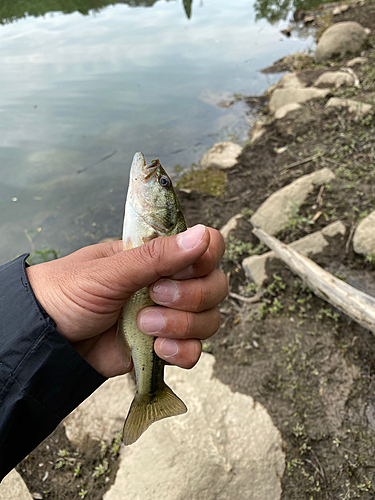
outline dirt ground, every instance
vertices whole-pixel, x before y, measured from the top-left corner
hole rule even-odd
[[[285,440],[286,468],[282,481],[283,500],[375,499],[375,336],[312,294],[297,277],[280,264],[273,264],[270,282],[259,302],[249,305],[230,297],[221,304],[222,324],[218,333],[203,346],[216,357],[215,375],[234,390],[250,395],[266,407]],[[375,113],[356,119],[345,111],[324,109],[326,99],[312,102],[281,120],[268,125],[266,133],[255,145],[245,147],[237,165],[227,172],[225,193],[219,197],[201,194],[198,190],[178,193],[188,224],[203,223],[220,228],[233,215],[242,213],[244,217],[228,243],[226,255],[221,265],[229,277],[230,291],[248,297],[257,293],[256,287],[245,277],[241,264],[243,257],[266,250],[252,233],[249,217],[270,194],[304,174],[328,166],[337,176],[319,195],[319,187],[297,211],[278,236],[283,242],[290,242],[317,230],[336,220],[343,221],[347,229],[344,237],[335,240],[322,255],[315,258],[316,262],[337,276],[375,296],[375,259],[359,257],[352,250],[352,231],[361,219],[375,209]],[[83,450],[77,450],[69,443],[61,426],[17,467],[35,498],[58,499],[88,498],[99,500],[115,478],[119,439],[110,446],[88,440]],[[370,63],[356,69],[361,83],[360,89],[348,87],[334,91],[331,95],[353,97],[375,105],[375,39],[373,35],[365,51]],[[375,32],[375,3],[369,1],[335,17],[334,21],[357,20]],[[316,67],[305,68],[305,78],[312,78]],[[341,68],[343,61],[330,62],[330,68]],[[278,154],[277,149],[288,146],[284,153]],[[322,214],[315,220],[318,211]]]

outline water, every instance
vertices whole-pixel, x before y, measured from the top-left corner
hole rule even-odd
[[[0,85],[0,264],[24,252],[51,248],[58,250],[62,255],[106,237],[120,235],[129,168],[134,151],[143,151],[149,161],[157,156],[172,175],[177,164],[186,168],[197,162],[207,149],[220,140],[231,139],[243,144],[251,120],[240,102],[225,110],[215,105],[229,94],[260,94],[280,76],[261,75],[258,71],[286,54],[305,49],[313,44],[311,39],[285,38],[279,33],[287,24],[285,20],[273,25],[263,19],[255,20],[261,7],[249,0],[195,0],[192,6],[191,19],[187,18],[181,1],[152,1],[127,4],[77,0],[77,7],[83,12],[42,12],[42,16],[21,16],[23,11],[4,14],[0,3],[0,15],[6,18],[0,28],[0,63],[2,70]]]

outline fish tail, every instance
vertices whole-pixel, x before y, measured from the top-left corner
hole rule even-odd
[[[179,397],[163,382],[161,386],[154,394],[136,394],[133,400],[127,417],[125,421],[123,435],[123,441],[125,445],[129,445],[135,442],[152,423],[165,418],[182,414],[187,412],[187,407]]]

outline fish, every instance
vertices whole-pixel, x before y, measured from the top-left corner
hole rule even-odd
[[[187,408],[183,401],[178,397],[164,381],[164,370],[165,362],[157,356],[154,350],[155,337],[143,334],[137,327],[137,316],[143,308],[155,305],[149,295],[147,286],[133,294],[122,308],[118,323],[116,338],[117,352],[125,365],[131,351],[136,378],[136,392],[125,421],[123,432],[123,441],[125,445],[133,444],[152,423],[168,417],[187,413]],[[157,158],[147,165],[143,153],[137,152],[134,156],[131,167],[128,191],[126,200],[123,230],[123,247],[125,251],[142,245],[156,238],[174,235],[186,230],[186,223],[171,181]]]

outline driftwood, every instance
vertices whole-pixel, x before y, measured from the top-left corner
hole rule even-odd
[[[365,328],[371,330],[375,335],[375,298],[349,285],[323,269],[311,260],[289,246],[270,236],[259,228],[254,228],[253,233],[275,253],[294,273],[298,274],[307,286],[319,297],[328,302]]]

